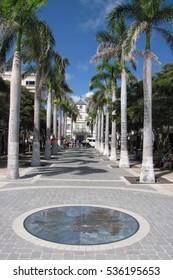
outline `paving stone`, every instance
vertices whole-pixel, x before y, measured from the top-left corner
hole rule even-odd
[[[0,260],[4,260],[8,259],[9,254],[7,253],[3,253],[1,254],[0,252]],[[15,257],[14,259],[16,259]]]
[[[42,254],[41,252],[32,252],[30,255],[31,260],[32,259],[36,259],[34,258],[39,259],[40,259]]]
[[[26,260],[31,259],[33,258],[30,258],[30,254],[28,253],[22,253],[24,254],[20,254],[18,259],[23,260],[25,260],[28,259]]]
[[[8,255],[7,259],[10,260],[18,260],[20,256],[20,254],[19,254],[12,253]]]
[[[102,254],[99,255],[98,253],[96,256],[96,260],[106,260],[107,259],[106,255]]]
[[[52,256],[52,260],[63,260],[63,254],[61,253],[53,253]],[[75,259],[75,258],[74,257],[74,259]]]
[[[62,152],[57,156],[55,156],[49,161],[49,165],[38,168],[26,169],[25,176],[17,180],[9,180],[2,176],[0,178],[0,259],[9,259],[66,260],[70,259],[79,260],[102,260],[106,259],[125,260],[140,260],[173,259],[173,239],[172,235],[173,221],[172,215],[173,211],[173,192],[167,190],[164,186],[153,185],[133,184],[127,183],[123,178],[127,176],[131,177],[132,168],[128,169],[114,168],[109,167],[111,163],[107,160],[101,161],[102,157],[95,152],[95,149],[70,149],[66,152]],[[130,245],[112,249],[108,248],[93,251],[78,251],[71,249],[58,249],[46,247],[42,245],[35,244],[24,237],[19,236],[14,229],[13,223],[19,216],[32,210],[63,205],[79,205],[83,205],[100,206],[110,208],[119,208],[125,211],[129,211],[142,217],[149,223],[150,227],[149,233],[143,238]],[[19,225],[23,230],[23,224]],[[139,168],[134,171],[139,172]]]

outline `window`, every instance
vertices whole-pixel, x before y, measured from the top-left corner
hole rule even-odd
[[[26,81],[26,85],[29,86],[34,86],[35,85],[35,81]]]
[[[80,109],[83,109],[83,107],[84,106],[80,105]]]

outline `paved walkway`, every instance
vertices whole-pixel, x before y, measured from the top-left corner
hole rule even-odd
[[[124,169],[116,168],[115,162],[110,162],[107,157],[102,156],[94,149],[73,148],[61,151],[57,156],[53,156],[51,160],[43,166],[36,168],[31,168],[28,163],[21,168],[21,179],[13,181],[7,180],[5,176],[5,168],[0,168],[0,259],[7,260],[12,259],[16,260],[23,259],[72,260],[94,259],[101,260],[107,259],[130,260],[153,260],[157,259],[166,260],[173,260],[173,254],[173,187],[173,183],[148,185],[142,184],[132,184],[127,181],[125,177],[130,176],[138,176],[140,171],[139,165],[135,165],[128,169]],[[109,244],[94,246],[85,246],[61,245],[43,241],[28,234],[23,227],[23,221],[25,217],[39,209],[48,208],[62,205],[88,205],[121,210],[135,217],[138,221],[140,225],[139,230],[135,235],[123,241]],[[172,172],[163,172],[167,179],[173,180]]]

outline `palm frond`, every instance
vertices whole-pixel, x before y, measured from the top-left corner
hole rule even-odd
[[[22,70],[22,78],[28,77],[27,76],[32,74],[35,73],[36,73],[36,67],[34,67],[34,65],[29,64],[29,66],[28,64],[26,68],[23,72]]]
[[[140,34],[145,31],[148,26],[148,23],[146,22],[133,22],[131,26],[128,31],[127,37],[122,46],[122,59],[127,60],[131,57],[134,49],[136,45],[137,40]]]
[[[173,4],[171,3],[172,4],[166,3],[162,3],[162,4],[155,14],[153,23],[156,25],[163,23],[168,23],[173,22]]]
[[[109,32],[105,30],[103,31],[98,31],[96,34],[96,41],[97,41],[101,43],[111,43],[116,44],[118,39],[117,37],[111,35],[110,32]]]
[[[142,51],[138,51],[136,49],[133,53],[133,55],[137,57],[142,57],[143,59],[146,54],[150,55],[151,59],[155,62],[153,63],[160,64],[159,58],[152,52],[147,50],[146,52],[146,50]]]
[[[91,63],[95,63],[99,61],[107,62],[108,61],[111,59],[115,58],[117,55],[119,48],[119,46],[114,44],[106,43],[101,43],[98,48],[97,51],[96,55],[93,56],[90,61]]]
[[[165,40],[167,44],[170,48],[173,54],[173,33],[171,31],[158,27],[154,27],[155,30],[162,35],[162,36]]]
[[[9,26],[4,30],[3,31],[1,35],[0,42],[0,65],[5,63],[6,57],[14,44],[16,38],[15,35],[15,27],[13,26],[9,27]]]
[[[133,1],[133,5],[132,6],[131,1],[123,3],[119,4],[118,4],[113,8],[111,12],[110,12],[106,15],[105,20],[106,24],[109,26],[110,30],[114,29],[115,25],[117,25],[117,24],[123,15],[124,18],[135,20],[137,15],[136,16],[136,11],[140,12],[139,9],[139,1]],[[135,8],[136,6],[137,8],[137,9]]]
[[[94,80],[92,77],[91,82],[89,88],[91,90],[93,90],[97,88],[104,90],[105,90],[105,86],[104,85],[101,81],[97,80]]]
[[[133,52],[131,57],[129,57],[128,61],[133,69],[136,70],[136,60],[134,59]]]

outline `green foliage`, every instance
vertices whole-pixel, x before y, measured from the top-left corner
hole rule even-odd
[[[0,116],[0,120],[7,124],[8,123],[9,107],[9,102],[10,90],[10,86],[9,82],[5,81],[0,77],[0,99],[1,105]]]
[[[60,98],[64,97],[66,93],[73,93],[73,91],[68,84],[67,84],[65,75],[66,69],[66,68],[69,64],[69,62],[67,58],[63,58],[59,53],[55,53],[55,57],[53,57],[52,62],[52,64],[45,83],[47,87],[51,92],[53,89],[57,98],[59,97]]]
[[[161,71],[157,73],[156,74],[153,79],[153,87],[155,91],[157,91],[164,96],[171,96],[173,91],[173,63],[169,63],[164,66],[163,67]]]
[[[15,49],[17,51],[21,51],[21,44],[23,35],[26,35],[27,32],[32,29],[31,26],[33,26],[34,21],[36,21],[37,17],[36,15],[39,8],[47,2],[46,0],[2,0],[0,4],[0,9],[1,27],[2,33],[1,31],[0,53],[0,58],[2,63],[4,61],[7,54],[12,47],[12,43],[13,45],[15,41],[16,42]]]
[[[173,50],[173,36],[171,31],[165,26],[166,28],[158,27],[165,23],[172,24],[173,16],[173,4],[168,1],[162,0],[142,0],[144,1],[135,0],[131,1],[125,0],[124,1],[115,5],[115,7],[111,12],[107,14],[106,19],[107,23],[110,28],[117,25],[122,16],[131,23],[130,27],[127,34],[126,39],[123,44],[124,51],[127,56],[132,52],[136,44],[137,39],[141,34],[145,32],[146,36],[145,49],[150,51],[151,37],[152,30],[154,30],[162,35],[166,42],[169,47]]]
[[[164,66],[161,71],[157,73],[155,77],[153,79],[153,119],[154,129],[158,128],[162,129],[164,125],[165,126],[171,126],[173,123],[173,96],[172,98],[173,90],[173,63],[169,63]]]
[[[133,130],[137,132],[143,127],[144,102],[143,99],[143,82],[141,81],[137,82],[136,82],[129,85],[128,88],[127,102],[128,102],[127,106],[128,122],[128,129],[129,131]]]
[[[21,96],[21,107],[20,112],[21,110],[20,117],[20,129],[22,129],[22,131],[28,132],[33,130],[33,126],[34,120],[33,118],[34,114],[34,93],[31,92],[24,87],[22,85]],[[1,77],[0,79],[0,99],[2,106],[1,105],[0,116],[0,120],[4,122],[6,125],[7,128],[8,126],[9,111],[10,97],[10,82],[8,81],[4,81]],[[41,126],[43,127],[43,131],[45,129],[46,117],[46,112],[42,107],[41,110],[41,117],[40,115],[41,121]]]
[[[25,87],[22,87],[21,94],[21,102],[20,119],[20,128],[25,131],[32,131],[33,127],[34,119],[33,121],[34,111],[34,95],[33,93],[28,91]]]
[[[152,95],[153,103],[152,110],[153,120],[153,127],[154,131],[163,131],[164,126],[172,126],[173,122],[173,95],[172,97],[173,91],[173,63],[169,63],[162,67],[161,71],[157,73],[153,78],[153,90],[152,88],[153,96]],[[132,129],[136,131],[143,128],[143,108],[144,104],[143,99],[143,81],[139,81],[139,82],[131,84],[128,89],[128,108],[127,110],[129,123],[128,126],[129,131]]]

